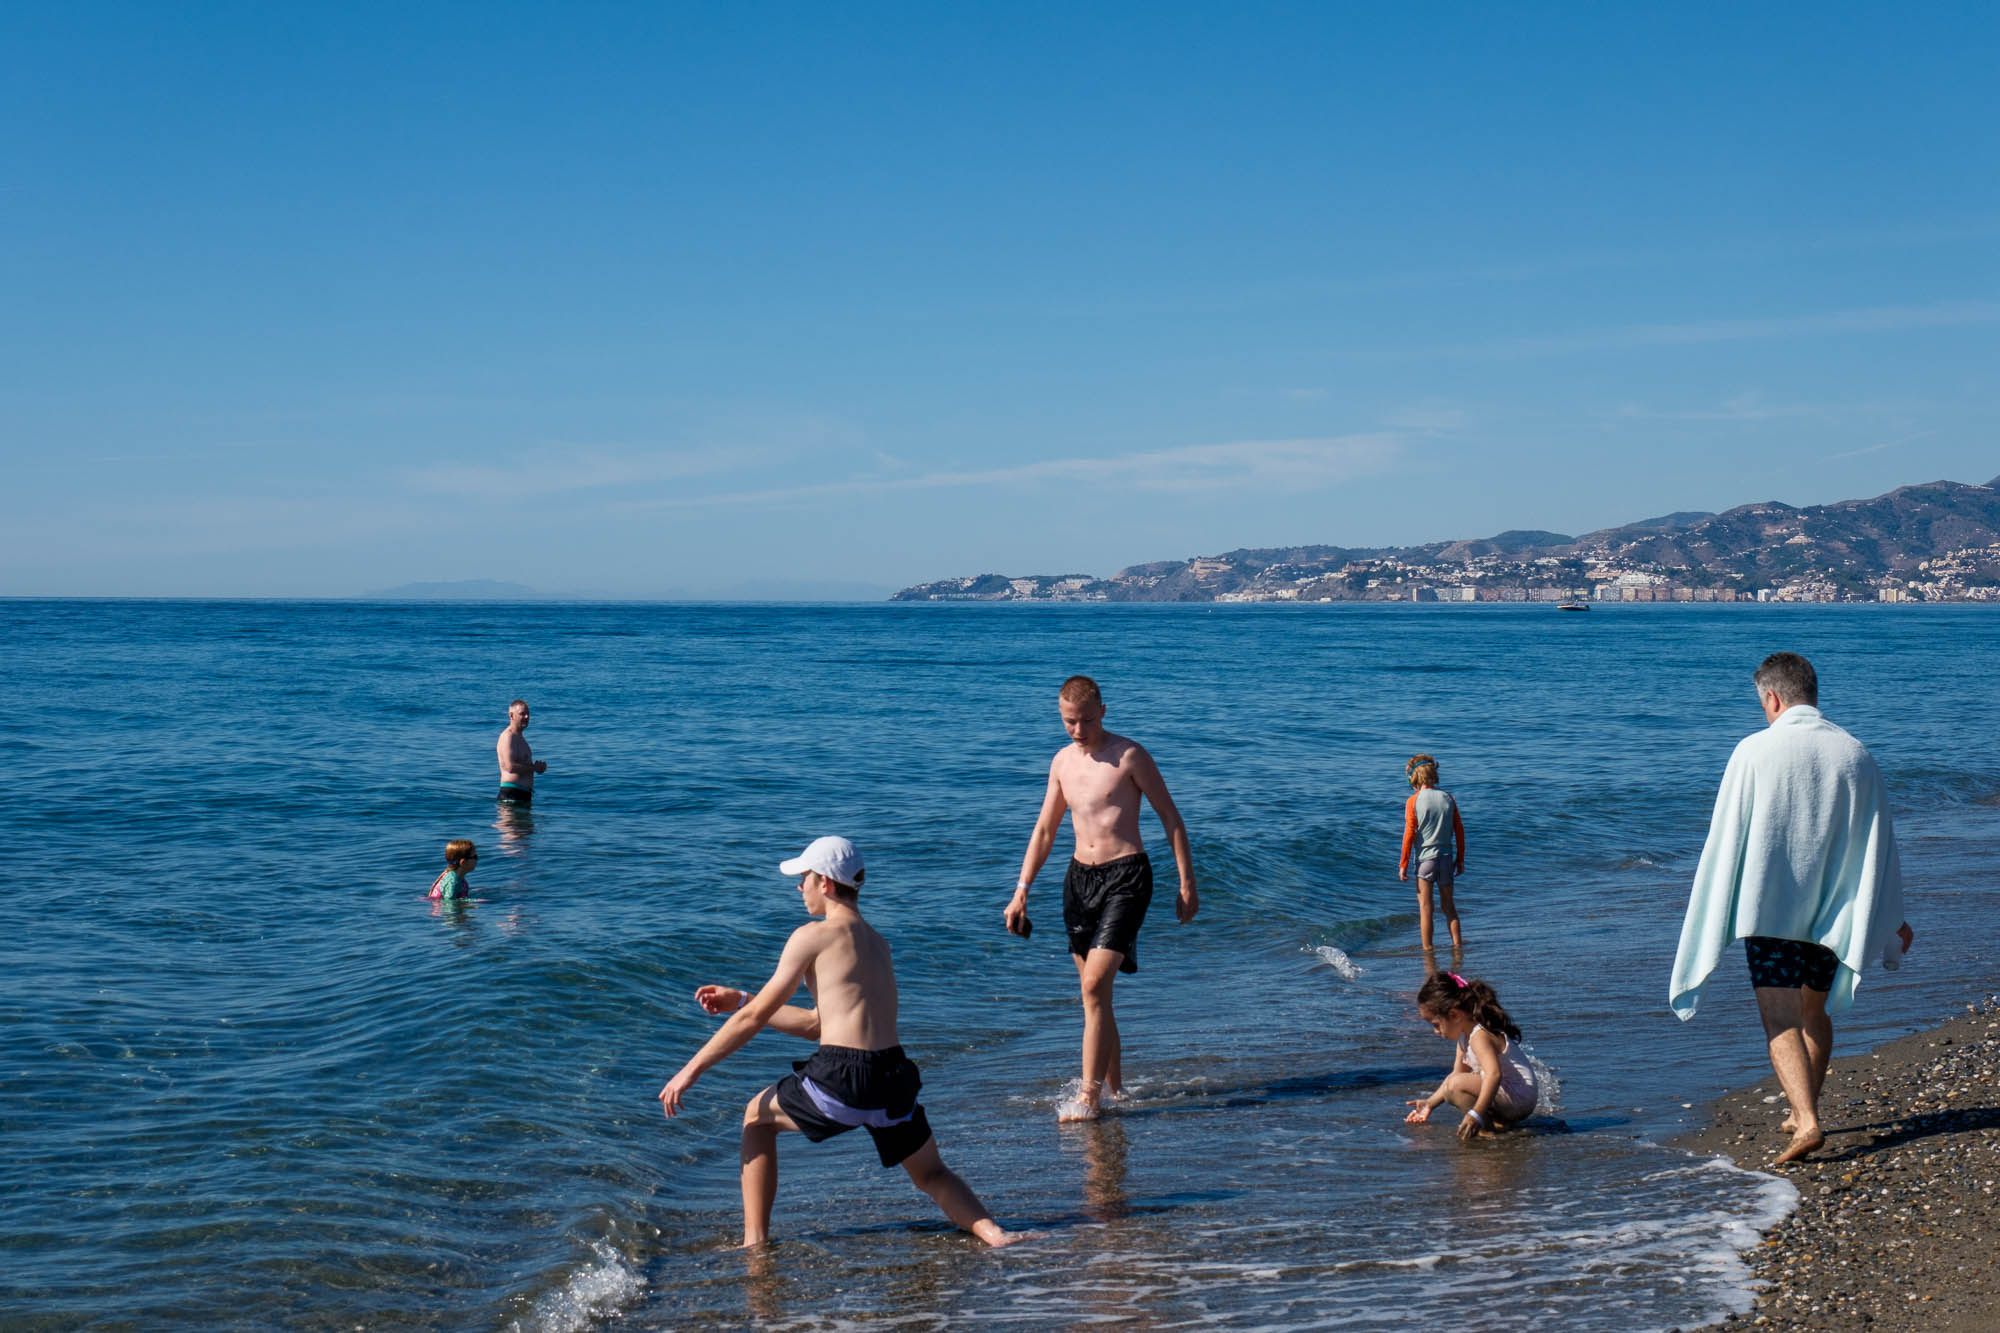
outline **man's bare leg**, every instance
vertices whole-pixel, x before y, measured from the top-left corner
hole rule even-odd
[[[1826,1138],[1819,1124],[1812,1058],[1805,1035],[1802,989],[1761,987],[1754,989],[1766,1034],[1772,1066],[1791,1109],[1792,1137],[1787,1147],[1773,1160],[1776,1165],[1799,1159],[1821,1146]]]
[[[1426,952],[1433,951],[1433,915],[1432,884],[1430,880],[1419,878],[1417,882],[1417,890],[1421,948]]]
[[[1084,1015],[1082,1086],[1073,1114],[1061,1114],[1058,1118],[1074,1120],[1096,1118],[1105,1088],[1115,1097],[1122,1091],[1122,1048],[1112,1003],[1112,990],[1124,954],[1109,949],[1093,948],[1086,957],[1076,957]]]
[[[1812,1072],[1811,1088],[1815,1106],[1820,1098],[1829,1064],[1833,1039],[1833,1028],[1826,1007],[1828,993],[1801,987],[1799,991],[1803,1018],[1802,1031]],[[1790,1133],[1797,1127],[1789,1114],[1779,1127],[1782,1132]]]
[[[1438,887],[1441,912],[1447,924],[1454,954],[1461,953],[1463,946],[1459,917],[1456,911],[1453,896],[1453,889],[1450,884],[1440,883]]]
[[[1833,1026],[1827,1010],[1828,993],[1801,987],[1800,995],[1803,1018],[1802,1030],[1812,1070],[1811,1090],[1815,1106],[1820,1097],[1828,1070],[1833,1042]]]
[[[943,1163],[933,1137],[914,1154],[902,1163],[914,1184],[931,1198],[959,1228],[970,1232],[989,1246],[998,1247],[1015,1243],[1025,1237],[1007,1232],[996,1223],[990,1213],[966,1183]]]
[[[777,1104],[775,1087],[761,1091],[746,1105],[740,1144],[741,1183],[744,1217],[744,1248],[766,1244],[774,1204],[778,1177],[777,1136],[780,1131],[797,1132],[797,1127]]]

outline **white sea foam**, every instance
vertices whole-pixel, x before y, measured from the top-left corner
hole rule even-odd
[[[1582,1253],[1601,1246],[1624,1254],[1679,1251],[1685,1272],[1712,1279],[1701,1284],[1733,1314],[1747,1313],[1754,1304],[1753,1276],[1740,1255],[1757,1245],[1763,1233],[1783,1220],[1797,1207],[1798,1191],[1788,1180],[1740,1168],[1720,1156],[1699,1164],[1694,1171],[1737,1175],[1758,1180],[1747,1208],[1704,1210],[1666,1220],[1634,1220],[1604,1231],[1577,1233],[1561,1238]],[[1586,1273],[1600,1266],[1587,1261],[1577,1266]]]
[[[1308,946],[1307,951],[1317,956],[1342,979],[1350,981],[1357,980],[1363,973],[1363,969],[1353,962],[1345,952],[1335,946],[1323,944]]]
[[[1066,1082],[1057,1095],[1056,1112],[1058,1120],[1078,1120],[1085,1117],[1085,1104],[1083,1100],[1083,1079],[1079,1077]],[[1108,1097],[1100,1097],[1100,1106],[1114,1100]]]
[[[538,1298],[528,1316],[509,1325],[511,1333],[582,1333],[597,1321],[612,1317],[633,1305],[644,1286],[644,1279],[609,1245],[600,1241],[592,1243],[595,1261],[584,1264],[559,1287]]]
[[[1657,1216],[1622,1216],[1556,1184],[1526,1188],[1554,1207],[1546,1211],[1524,1196],[1525,1209],[1504,1234],[1484,1233],[1477,1241],[1397,1254],[1392,1242],[1367,1257],[1316,1257],[1324,1218],[1261,1215],[1237,1225],[1196,1229],[1198,1260],[1185,1249],[1137,1248],[1064,1259],[1060,1282],[1040,1266],[1053,1256],[1024,1247],[980,1309],[982,1321],[997,1328],[1128,1322],[1137,1312],[1176,1310],[1185,1328],[1256,1326],[1265,1333],[1297,1333],[1336,1326],[1378,1327],[1377,1301],[1395,1300],[1413,1322],[1439,1322],[1471,1300],[1488,1301],[1482,1320],[1495,1328],[1531,1330],[1553,1321],[1584,1329],[1688,1327],[1751,1308],[1755,1289],[1742,1255],[1791,1210],[1797,1194],[1785,1180],[1667,1153],[1668,1163],[1643,1179],[1665,1212]],[[1248,1285],[1274,1282],[1297,1294],[1275,1305],[1248,1293]],[[1230,1261],[1213,1256],[1240,1253],[1246,1244],[1259,1252]],[[1728,1174],[1715,1195],[1703,1181]]]

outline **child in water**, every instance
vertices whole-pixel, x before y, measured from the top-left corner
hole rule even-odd
[[[1454,878],[1464,872],[1465,832],[1454,797],[1438,788],[1438,765],[1433,755],[1417,754],[1406,763],[1406,775],[1413,790],[1406,803],[1404,829],[1398,871],[1399,880],[1408,881],[1413,847],[1417,857],[1420,945],[1425,952],[1433,950],[1433,918],[1432,885],[1436,884],[1454,955],[1463,950],[1459,919],[1453,900]]]
[[[453,839],[446,844],[445,851],[446,868],[433,882],[428,895],[430,899],[450,901],[467,897],[474,891],[465,878],[478,859],[475,843],[465,839]]]
[[[1481,980],[1467,981],[1453,972],[1432,973],[1417,994],[1419,1014],[1438,1035],[1457,1043],[1453,1070],[1427,1099],[1410,1099],[1407,1123],[1425,1123],[1435,1108],[1448,1101],[1466,1112],[1456,1132],[1462,1141],[1518,1123],[1533,1113],[1539,1096],[1534,1070],[1518,1047],[1521,1031],[1501,1006],[1492,987]]]

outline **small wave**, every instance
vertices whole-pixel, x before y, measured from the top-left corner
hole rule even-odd
[[[1317,956],[1344,980],[1352,981],[1359,979],[1364,972],[1344,951],[1332,945],[1322,944],[1305,947],[1305,951]]]
[[[1439,1252],[1410,1258],[1394,1259],[1381,1259],[1373,1258],[1338,1262],[1328,1266],[1328,1271],[1336,1273],[1347,1273],[1371,1270],[1385,1270],[1408,1269],[1423,1272],[1428,1272],[1438,1267],[1446,1256]]]
[[[1317,939],[1343,951],[1368,948],[1379,940],[1406,931],[1419,921],[1416,912],[1399,912],[1379,916],[1355,918],[1336,922],[1316,932]],[[1321,947],[1316,943],[1307,947],[1309,951]]]
[[[597,1261],[585,1264],[559,1287],[539,1297],[527,1317],[510,1324],[510,1333],[582,1333],[595,1322],[621,1313],[634,1303],[645,1283],[642,1277],[624,1262],[611,1246],[601,1241],[591,1243]]]

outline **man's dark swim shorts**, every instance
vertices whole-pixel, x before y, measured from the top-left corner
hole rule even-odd
[[[1768,937],[1744,937],[1753,988],[1795,989],[1801,987],[1823,993],[1831,991],[1840,961],[1833,951],[1814,942]]]
[[[524,806],[532,805],[532,789],[521,787],[508,783],[503,783],[499,788],[497,798],[499,802]]]
[[[776,1084],[776,1101],[809,1141],[817,1143],[855,1128],[866,1128],[872,1137],[883,1167],[897,1166],[924,1146],[933,1135],[923,1108],[916,1100],[922,1082],[916,1065],[907,1058],[900,1046],[873,1051],[837,1046],[821,1046],[809,1060],[794,1062],[794,1072]]]
[[[1064,879],[1063,912],[1071,953],[1085,957],[1092,948],[1110,949],[1123,954],[1120,972],[1136,973],[1136,939],[1153,894],[1153,871],[1146,852],[1092,866],[1072,859]]]

